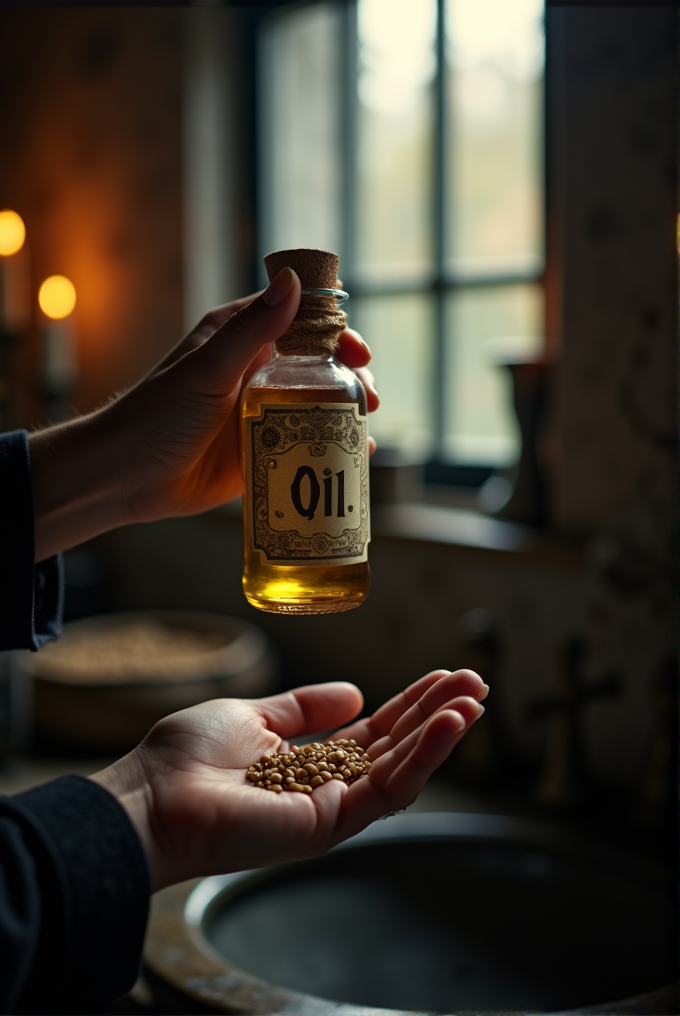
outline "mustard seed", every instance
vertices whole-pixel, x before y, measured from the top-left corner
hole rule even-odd
[[[336,779],[349,785],[367,774],[371,765],[370,756],[353,740],[341,739],[323,744],[316,742],[300,747],[292,745],[287,753],[262,754],[258,761],[249,766],[245,773],[246,779],[261,788],[279,793],[288,790],[310,795],[315,788],[332,779]]]

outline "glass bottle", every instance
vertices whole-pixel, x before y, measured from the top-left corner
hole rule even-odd
[[[302,249],[272,253],[264,258],[270,280],[285,266],[293,268],[301,279],[303,293],[297,315],[288,331],[276,342],[271,361],[255,373],[247,385],[243,400],[244,502],[245,555],[243,585],[247,600],[260,610],[279,613],[314,614],[344,611],[358,606],[367,597],[371,581],[366,549],[370,538],[368,484],[367,414],[364,388],[354,372],[334,358],[338,337],[346,322],[346,315],[338,310],[337,299],[347,297],[337,286],[338,257],[330,252]]]

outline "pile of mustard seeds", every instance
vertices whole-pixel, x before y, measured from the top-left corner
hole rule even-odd
[[[293,791],[311,794],[314,788],[332,779],[339,780],[349,785],[369,772],[371,765],[370,757],[353,739],[347,740],[343,739],[322,744],[317,742],[301,747],[292,744],[288,753],[264,755],[246,771],[246,778],[259,787],[277,793],[284,791]]]

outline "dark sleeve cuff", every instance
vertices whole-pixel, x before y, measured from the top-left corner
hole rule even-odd
[[[62,559],[60,555],[34,566],[34,524],[28,438],[25,430],[0,434],[0,651],[14,649],[39,649],[45,642],[59,637],[62,627],[64,584]]]
[[[17,1011],[62,1012],[96,1012],[128,991],[138,976],[151,889],[149,869],[143,847],[124,809],[110,793],[92,781],[80,776],[67,776],[0,802],[0,812],[8,813],[29,829],[42,857],[41,891],[49,903],[49,910],[44,909],[38,949]]]

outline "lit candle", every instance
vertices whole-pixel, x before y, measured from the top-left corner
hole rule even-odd
[[[38,295],[38,302],[45,319],[41,329],[43,344],[42,377],[43,387],[48,400],[56,401],[64,399],[70,395],[75,385],[78,370],[77,365],[74,310],[76,305],[76,292],[73,283],[64,276],[54,275],[45,280],[40,287]]]
[[[26,231],[23,221],[17,213],[7,208],[0,212],[0,333],[15,335],[25,330],[30,322],[30,280],[28,251],[25,242]]]

